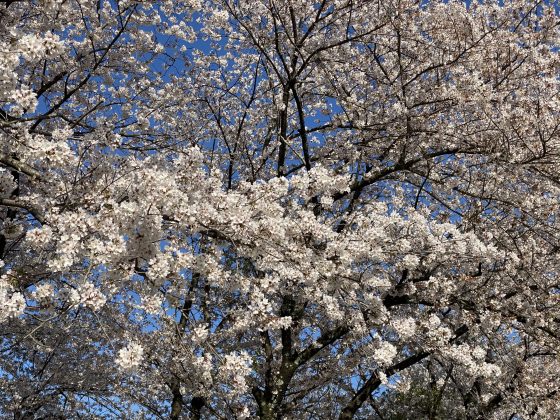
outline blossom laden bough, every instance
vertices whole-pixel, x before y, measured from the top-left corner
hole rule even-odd
[[[558,294],[559,100],[558,16],[553,6],[539,1],[479,2],[439,1],[206,1],[10,1],[0,7],[0,321],[2,329],[0,372],[0,416],[37,417],[107,416],[117,418],[398,418],[553,418],[560,410],[557,345],[560,319]]]

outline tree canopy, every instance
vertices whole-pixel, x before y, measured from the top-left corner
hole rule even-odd
[[[560,19],[551,2],[528,0],[485,1],[377,0],[202,0],[173,1],[93,0],[12,0],[0,4],[0,417],[19,419],[61,418],[232,419],[505,419],[556,418],[560,410],[560,298],[559,277],[560,117]]]

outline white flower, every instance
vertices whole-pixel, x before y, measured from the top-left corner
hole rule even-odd
[[[384,371],[379,371],[378,374],[379,379],[381,383],[381,384],[386,385],[388,384],[388,378]]]
[[[209,332],[208,330],[209,329],[204,326],[199,325],[193,329],[193,339],[196,343],[200,343],[204,341],[205,341],[208,336]]]
[[[6,290],[0,289],[0,321],[8,318],[20,316],[24,312],[26,304],[24,296],[18,292],[13,293],[8,297]]]
[[[232,392],[239,395],[246,391],[247,387],[246,378],[251,372],[251,358],[245,353],[241,353],[239,354],[228,354],[223,359],[222,370],[222,374],[228,378],[233,387]]]
[[[496,378],[500,376],[501,376],[502,372],[499,366],[495,364],[487,363],[483,363],[481,367],[479,369],[480,374],[485,377],[488,378]]]
[[[395,347],[390,343],[386,341],[382,341],[379,346],[374,352],[373,357],[377,363],[383,366],[389,365],[397,355],[397,351]]]
[[[418,256],[409,254],[410,255],[407,255],[403,258],[402,263],[403,268],[411,269],[415,269],[418,265],[420,261],[419,257]]]
[[[471,353],[474,360],[481,361],[485,359],[486,355],[486,350],[485,350],[481,347],[477,347],[473,349]]]
[[[143,347],[136,343],[131,343],[127,346],[119,350],[118,355],[116,362],[122,369],[131,369],[139,366],[143,359]]]
[[[409,317],[410,318],[399,319],[395,319],[391,321],[391,325],[403,340],[409,338],[415,334],[416,328],[416,323],[414,319]]]
[[[106,299],[99,289],[95,287],[92,283],[85,283],[78,288],[79,297],[79,301],[85,305],[95,310],[99,310],[105,303]]]
[[[27,241],[36,246],[43,246],[47,244],[51,240],[52,236],[52,228],[48,226],[43,226],[40,228],[35,228],[27,231],[26,236],[26,241]]]
[[[441,322],[441,321],[437,315],[433,314],[431,315],[430,315],[427,322],[429,327],[432,328],[436,328],[440,326]]]

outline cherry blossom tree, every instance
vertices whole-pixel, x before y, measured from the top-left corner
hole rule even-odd
[[[560,410],[560,291],[559,287],[560,109],[560,19],[549,1],[277,0],[136,1],[130,0],[16,0],[0,3],[0,353],[0,415],[6,418],[335,419],[444,418],[492,419],[555,418]]]

